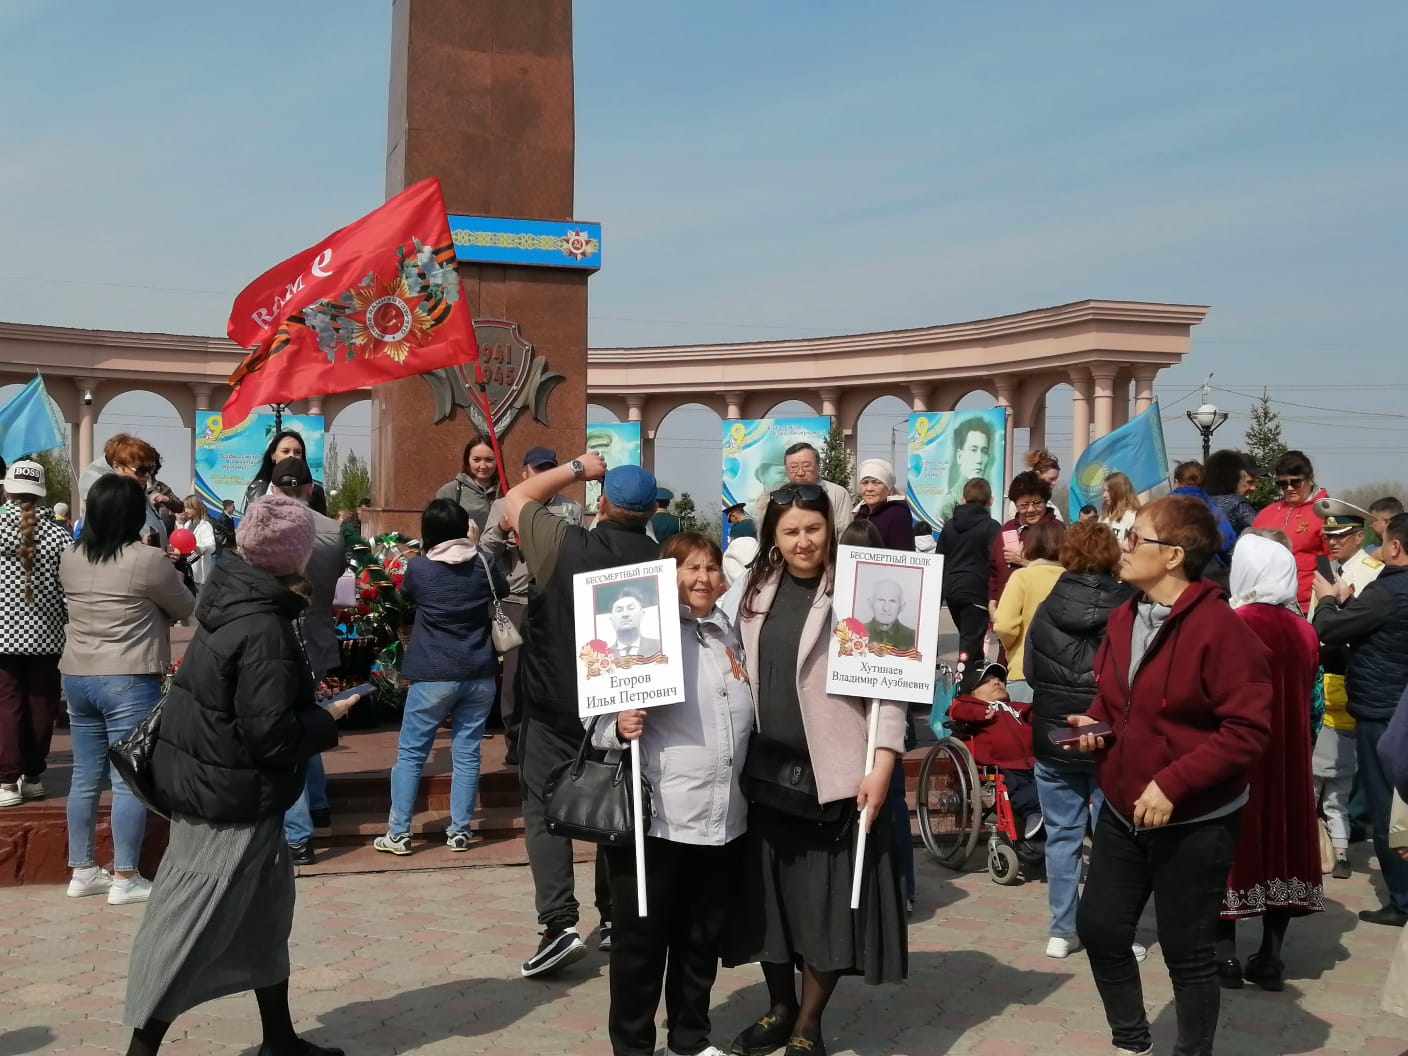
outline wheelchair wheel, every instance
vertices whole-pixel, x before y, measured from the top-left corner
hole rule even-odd
[[[955,737],[941,739],[926,755],[919,774],[917,794],[917,809],[921,835],[926,849],[940,864],[953,869],[963,869],[981,837],[982,819],[981,789],[975,765],[966,745]]]
[[[1020,882],[1019,859],[1015,848],[1004,842],[999,842],[990,851],[988,867],[993,882],[1006,886],[1014,885]]]

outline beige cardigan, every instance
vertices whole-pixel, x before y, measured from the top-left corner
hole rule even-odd
[[[835,621],[830,591],[818,591],[805,622],[797,660],[797,689],[803,725],[818,788],[818,799],[822,803],[854,797],[864,776],[867,732],[867,701],[860,697],[828,695],[826,691],[827,649]],[[746,668],[753,687],[759,686],[759,641],[762,625],[779,587],[780,577],[774,574],[762,583],[752,607],[759,615],[749,616],[740,605],[738,626],[744,647]],[[879,713],[877,745],[903,755],[907,708],[901,701],[878,701]]]
[[[59,669],[65,675],[112,675],[165,674],[170,662],[170,622],[191,616],[196,599],[186,587],[181,574],[162,550],[134,542],[121,549],[115,559],[94,566],[77,546],[65,552],[60,565],[60,579],[69,603],[65,646]]]

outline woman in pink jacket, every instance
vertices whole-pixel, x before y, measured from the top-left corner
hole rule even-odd
[[[738,615],[747,673],[755,691],[757,724],[741,783],[750,803],[743,884],[744,906],[725,959],[731,965],[761,961],[770,999],[770,1009],[736,1038],[730,1052],[744,1056],[763,1056],[786,1046],[786,1056],[825,1056],[821,1016],[841,975],[862,974],[868,983],[898,982],[908,973],[904,905],[891,849],[889,812],[884,809],[892,772],[903,752],[905,709],[899,702],[880,702],[878,748],[874,769],[866,775],[867,705],[863,699],[826,694],[826,652],[836,620],[831,606],[835,545],[830,503],[820,485],[785,486],[771,494],[759,534],[765,554],[753,564]],[[856,863],[857,822],[870,826],[859,911],[850,910],[851,877]],[[802,982],[799,1001],[795,965],[801,966]]]

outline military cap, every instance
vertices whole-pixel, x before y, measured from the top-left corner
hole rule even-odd
[[[1323,520],[1322,532],[1326,535],[1336,536],[1358,530],[1362,530],[1371,518],[1368,512],[1350,503],[1337,499],[1328,497],[1317,500],[1314,505],[1314,510]]]
[[[674,498],[674,493],[669,489],[662,487],[658,487],[656,491],[656,496],[657,502],[671,502]]]

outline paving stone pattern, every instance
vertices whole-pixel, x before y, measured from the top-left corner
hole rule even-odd
[[[292,986],[296,1025],[312,1040],[345,1048],[350,1056],[393,1054],[606,1054],[607,959],[598,952],[550,980],[523,980],[517,968],[537,942],[531,880],[526,867],[488,866],[449,870],[307,877],[299,880]],[[966,1054],[1000,1056],[1107,1054],[1109,1041],[1083,953],[1060,962],[1044,957],[1046,915],[1044,886],[997,887],[981,872],[957,877],[924,860],[920,850],[920,905],[911,928],[911,976],[903,986],[869,987],[843,979],[824,1024],[832,1054]],[[0,1056],[39,1053],[97,1056],[126,1049],[127,1033],[120,1023],[130,942],[144,908],[107,906],[102,897],[70,901],[59,886],[27,886],[0,890]],[[1334,1053],[1397,1056],[1408,1051],[1408,1022],[1380,1011],[1380,990],[1399,931],[1358,923],[1355,911],[1377,904],[1362,871],[1351,881],[1332,882],[1335,900],[1325,914],[1293,922],[1287,942],[1289,988],[1279,995],[1251,989],[1225,994],[1217,1052],[1231,1056]],[[173,1056],[253,1052],[260,1034],[252,995],[240,995],[204,1005],[176,1021],[163,1052]],[[723,1045],[764,1007],[766,995],[756,968],[722,971],[714,995],[715,1042]],[[1139,937],[1152,946],[1143,974],[1159,1054],[1170,1051],[1174,1030],[1169,988],[1148,917]],[[1242,925],[1246,955],[1259,937],[1259,924]],[[591,892],[591,865],[580,865],[577,892]]]

